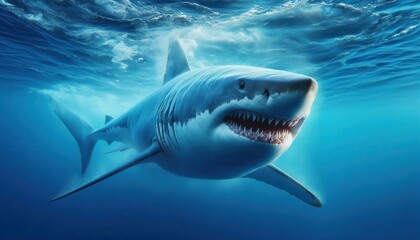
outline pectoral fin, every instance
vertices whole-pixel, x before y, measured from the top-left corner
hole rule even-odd
[[[123,145],[118,147],[118,148],[105,152],[105,154],[109,154],[117,152],[122,152],[126,151],[131,148],[132,148],[132,145],[130,144],[126,144],[128,145]]]
[[[82,190],[99,182],[120,172],[131,167],[152,156],[160,152],[161,150],[159,145],[157,141],[153,141],[153,143],[147,149],[140,153],[130,161],[118,167],[111,171],[93,179],[76,188],[65,193],[57,196],[51,200],[49,201],[52,202],[70,195]]]
[[[264,182],[273,186],[280,189],[284,190],[300,199],[305,202],[316,207],[321,207],[322,205],[319,199],[312,193],[302,185],[292,178],[273,165],[269,165],[243,176],[245,177],[254,179],[258,181]]]

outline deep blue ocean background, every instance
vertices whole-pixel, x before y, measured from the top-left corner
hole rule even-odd
[[[121,0],[50,0],[0,0],[0,239],[420,239],[420,4],[419,0],[319,1],[304,0],[290,1],[221,1],[201,0],[193,2]],[[105,113],[116,116],[161,86],[164,72],[168,40],[179,38],[192,68],[229,64],[253,65],[296,72],[312,76],[318,80],[319,90],[311,115],[293,145],[275,164],[307,186],[321,198],[324,206],[318,210],[287,194],[262,183],[245,179],[218,181],[197,180],[173,176],[153,164],[135,167],[72,196],[53,203],[47,201],[80,178],[79,154],[76,142],[51,109],[48,98],[53,97],[97,127],[102,126]],[[88,175],[118,166],[118,159],[107,159],[103,154],[106,143],[100,143],[95,150],[93,162]]]

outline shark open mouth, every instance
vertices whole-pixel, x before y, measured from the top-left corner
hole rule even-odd
[[[239,135],[255,141],[272,144],[282,144],[286,139],[290,135],[294,135],[302,124],[305,118],[285,119],[287,118],[277,118],[259,113],[239,111],[235,111],[228,115],[224,119],[224,121],[231,130],[235,133]]]

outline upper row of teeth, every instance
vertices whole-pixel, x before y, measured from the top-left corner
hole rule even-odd
[[[287,120],[277,119],[271,117],[267,117],[262,115],[256,115],[252,113],[234,112],[236,113],[232,113],[231,116],[237,118],[242,118],[243,120],[247,120],[251,118],[255,123],[255,121],[259,121],[263,122],[267,119],[268,120],[268,124],[271,124],[274,120],[275,122],[275,126],[278,126],[280,122],[281,124],[281,126],[293,127],[298,123],[300,119]]]

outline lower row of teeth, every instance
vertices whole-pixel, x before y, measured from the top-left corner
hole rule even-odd
[[[250,139],[257,141],[270,143],[275,144],[279,144],[283,143],[287,136],[288,136],[289,132],[287,129],[285,129],[277,131],[263,131],[258,129],[257,131],[253,131],[252,128],[246,129],[246,127],[242,127],[242,126],[231,123],[230,125],[229,123],[229,128],[237,134],[241,135]]]

